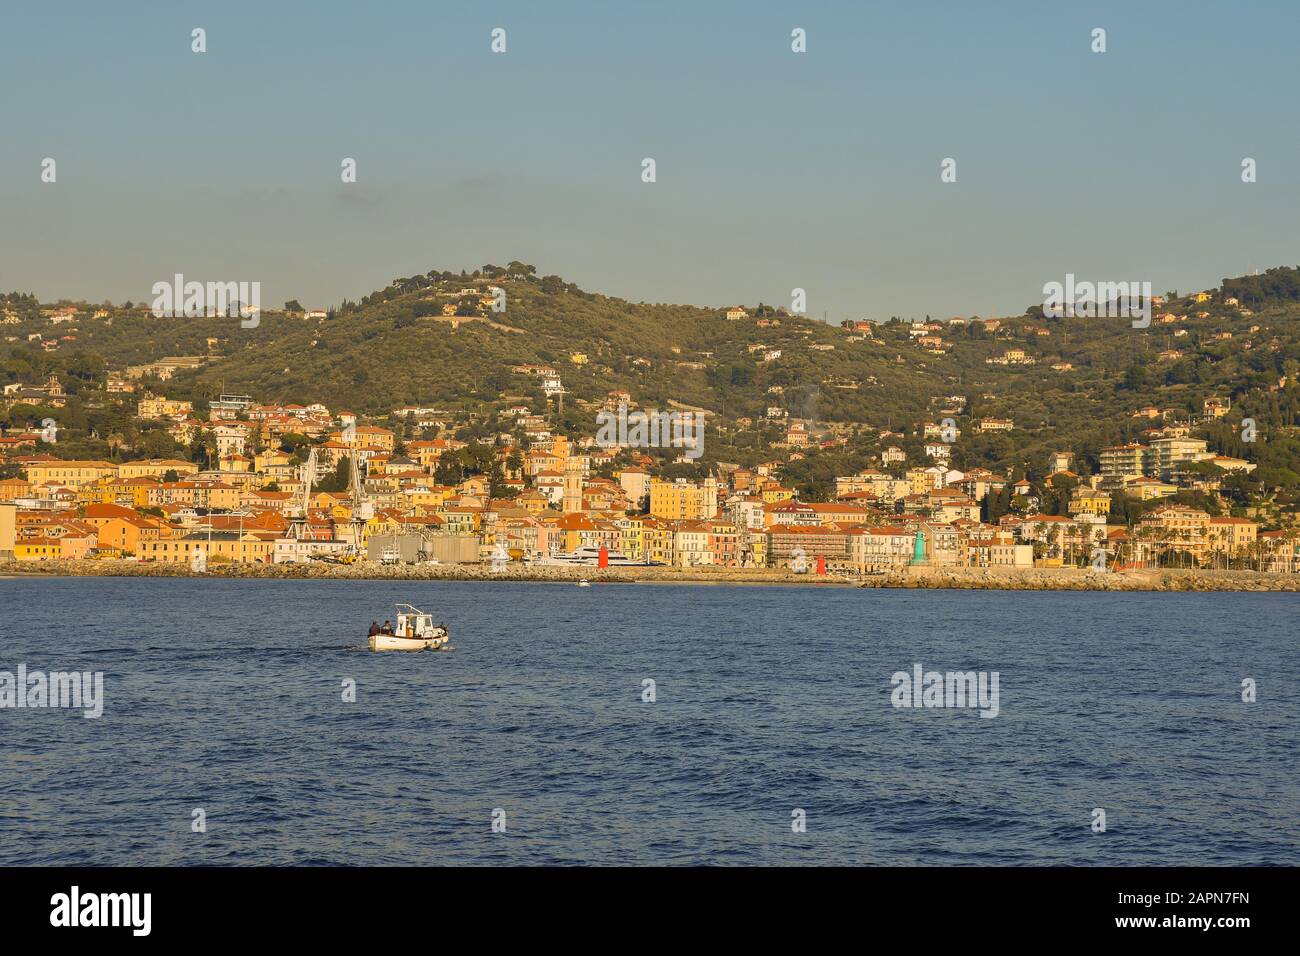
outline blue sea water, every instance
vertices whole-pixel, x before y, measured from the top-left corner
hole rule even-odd
[[[104,716],[89,720],[72,710],[0,709],[0,864],[1071,864],[1300,864],[1300,670],[1296,595],[888,590],[831,588],[475,583],[18,578],[0,581],[0,669],[104,671]],[[998,671],[1001,713],[983,720],[975,710],[895,709],[890,675],[919,663],[927,670]],[[364,645],[369,621],[392,616],[395,601],[415,603],[451,626],[454,652],[374,655]],[[1242,679],[1258,681],[1258,701],[1242,702]],[[1092,832],[1094,807],[1106,810],[1106,832]],[[206,813],[206,833],[191,830],[194,809]],[[806,813],[806,832],[792,832],[794,810]],[[642,700],[645,679],[655,681],[656,701]],[[356,702],[342,699],[347,679],[356,681]],[[504,811],[505,832],[493,832],[494,811]]]

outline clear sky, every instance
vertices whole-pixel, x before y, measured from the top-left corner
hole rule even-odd
[[[0,20],[0,289],[101,300],[149,300],[151,284],[179,272],[197,280],[261,280],[265,306],[296,298],[313,307],[359,297],[398,276],[521,259],[593,290],[645,301],[786,304],[794,287],[806,288],[809,313],[830,318],[1020,313],[1051,280],[1150,280],[1155,290],[1203,288],[1250,269],[1300,262],[1299,4],[1294,0],[1019,2],[506,2],[22,2],[7,0]],[[340,182],[342,158],[357,159],[358,183]],[[957,160],[957,183],[940,183],[940,161]],[[1241,183],[1242,158],[1257,160],[1258,182]],[[207,30],[207,53],[191,53],[192,28]],[[507,53],[490,52],[492,28],[506,29]],[[642,158],[656,159],[657,183],[641,182]],[[791,52],[793,28],[807,30],[807,53]],[[41,183],[43,158],[56,159],[57,182]],[[1107,53],[1091,52],[1094,27],[1106,29]]]

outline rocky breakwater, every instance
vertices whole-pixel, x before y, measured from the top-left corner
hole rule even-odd
[[[1300,575],[1271,574],[1249,571],[1176,570],[1140,570],[1096,573],[1088,569],[1066,568],[906,568],[884,574],[864,576],[862,587],[893,588],[1022,590],[1166,591],[1300,591]]]
[[[856,583],[853,579],[831,575],[796,574],[786,569],[704,567],[686,568],[640,566],[601,569],[597,567],[551,567],[510,563],[500,571],[483,564],[447,564],[385,565],[366,561],[348,565],[314,562],[298,564],[236,564],[225,562],[209,562],[206,572],[197,572],[182,563],[139,562],[120,559],[92,559],[75,561],[0,562],[0,576],[31,575],[62,576],[201,577],[273,579],[345,579],[480,581],[518,581],[572,583],[585,579],[593,583],[786,584],[841,585]]]
[[[210,563],[205,572],[195,572],[187,564],[104,559],[100,560],[55,560],[36,562],[0,562],[0,575],[171,577],[263,579],[499,580],[556,581],[632,581],[632,576],[620,571],[595,568],[537,567],[509,566],[505,571],[495,572],[489,566],[448,564],[388,565],[365,562],[346,565],[315,562],[296,564],[260,564]]]
[[[74,561],[0,562],[0,576],[103,576],[271,579],[313,579],[455,581],[513,581],[575,583],[583,578],[593,583],[627,583],[836,586],[857,585],[866,588],[1145,591],[1300,591],[1300,574],[1267,574],[1245,571],[1170,570],[1096,573],[1085,569],[1055,569],[905,568],[883,574],[853,575],[798,574],[780,568],[666,567],[545,567],[511,564],[499,572],[480,564],[389,565],[367,562],[343,565],[316,562],[286,565],[211,563],[203,574],[191,570],[188,565],[115,559],[96,559]]]

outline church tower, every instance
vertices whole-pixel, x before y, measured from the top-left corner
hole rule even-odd
[[[583,478],[581,462],[577,456],[571,456],[566,460],[564,476],[563,509],[564,513],[582,512],[583,508],[583,499],[582,495],[583,483]]]

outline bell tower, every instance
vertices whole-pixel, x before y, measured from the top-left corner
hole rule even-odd
[[[571,456],[566,460],[564,476],[563,509],[565,513],[581,512],[583,508],[583,499],[582,495],[583,481],[581,462],[577,456]]]

